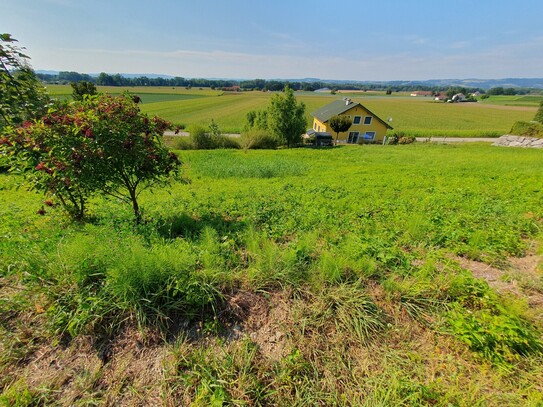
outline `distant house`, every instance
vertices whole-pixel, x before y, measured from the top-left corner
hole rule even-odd
[[[466,100],[466,96],[462,93],[458,93],[458,94],[453,95],[451,99],[452,102],[462,102]]]
[[[228,87],[223,87],[222,89],[223,91],[236,92],[241,92],[241,87],[239,86],[232,86]]]
[[[434,94],[434,92],[430,91],[415,91],[411,93],[410,96],[415,97],[424,96],[426,97],[435,95]]]
[[[440,92],[435,95],[434,100],[438,101],[442,101],[447,99],[447,97],[445,93],[444,92]]]
[[[338,142],[353,144],[362,143],[377,143],[382,142],[388,129],[393,129],[390,125],[361,104],[356,102],[352,102],[351,99],[346,98],[342,100],[337,100],[323,107],[312,113],[314,118],[312,131],[323,133],[335,133],[329,124],[329,120],[333,117],[339,115],[347,116],[351,118],[353,124],[347,132],[339,133]]]

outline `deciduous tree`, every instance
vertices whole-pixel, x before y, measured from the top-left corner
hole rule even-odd
[[[348,131],[352,124],[352,120],[348,116],[344,116],[338,115],[337,116],[333,116],[329,121],[330,126],[335,133],[336,131],[336,135],[335,144],[339,143],[338,142],[339,133]]]
[[[150,186],[167,182],[168,176],[177,170],[180,163],[176,155],[170,152],[162,141],[162,136],[169,123],[157,117],[150,118],[140,111],[132,96],[126,94],[120,97],[102,95],[92,96],[83,100],[64,104],[48,113],[40,120],[29,122],[9,132],[0,142],[10,161],[13,170],[24,172],[33,187],[57,198],[69,214],[76,219],[82,219],[85,213],[85,205],[88,197],[98,191],[131,203],[137,223],[141,220],[141,211],[138,200],[140,193]]]
[[[305,116],[305,104],[301,102],[297,103],[293,90],[286,85],[282,94],[276,94],[272,96],[268,110],[268,128],[275,137],[289,147],[298,143],[301,141],[301,135],[305,132],[307,123]]]
[[[97,89],[95,85],[91,82],[83,81],[78,82],[73,82],[70,84],[72,88],[72,96],[73,100],[83,100],[84,96],[87,95],[91,96],[97,94]]]
[[[16,44],[17,40],[13,38],[9,33],[0,34],[0,130],[9,125],[16,125],[21,123],[26,120],[38,117],[44,114],[50,101],[31,67],[28,62],[29,57],[23,53],[24,48],[18,47]]]

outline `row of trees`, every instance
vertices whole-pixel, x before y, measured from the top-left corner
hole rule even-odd
[[[461,90],[453,92],[466,94],[476,92],[485,93],[483,89],[476,87],[466,87],[430,86],[390,82],[362,84],[358,83],[344,83],[340,84],[333,82],[317,81],[305,82],[297,81],[257,79],[240,81],[234,80],[218,80],[198,78],[189,79],[181,77],[166,78],[141,76],[137,77],[129,77],[118,74],[108,74],[103,72],[96,76],[69,71],[62,71],[55,75],[38,73],[37,77],[44,83],[68,83],[85,81],[102,86],[158,86],[181,87],[201,87],[220,88],[238,86],[243,90],[280,91],[287,85],[294,90],[313,91],[324,88],[330,88],[332,91],[342,89],[348,90],[367,91],[371,90],[388,91],[388,93],[407,91],[417,91],[448,92],[452,89]],[[485,92],[490,95],[503,95],[526,94],[531,90],[526,88],[496,87]]]

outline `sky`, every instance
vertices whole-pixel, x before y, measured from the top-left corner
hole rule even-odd
[[[369,81],[527,77],[543,77],[543,0],[518,0],[514,2],[501,0],[312,0],[267,0],[91,0],[0,0],[0,31],[12,34],[26,50],[34,69],[96,73],[164,74],[189,78],[301,79],[306,78]]]

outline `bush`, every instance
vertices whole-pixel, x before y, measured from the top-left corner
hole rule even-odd
[[[541,123],[543,123],[543,100],[540,104],[540,106],[537,113],[536,114],[534,118],[534,121]]]
[[[142,190],[155,185],[166,185],[171,175],[176,173],[180,163],[177,157],[162,142],[163,133],[171,124],[155,116],[150,118],[141,112],[137,104],[137,97],[127,93],[119,97],[104,95],[88,96],[79,101],[60,104],[53,108],[40,120],[26,122],[21,126],[5,132],[5,137],[0,138],[0,154],[5,154],[14,171],[19,171],[25,174],[31,187],[58,200],[67,213],[75,219],[84,219],[87,199],[98,192],[120,199],[132,205],[136,221],[141,221],[141,210],[137,199]]]
[[[529,122],[517,121],[513,126],[511,130],[511,134],[521,136],[530,137],[543,138],[543,124],[538,122]]]
[[[179,136],[175,136],[177,137],[170,137],[168,143],[168,144],[172,149],[177,150],[189,150],[194,149],[194,147],[189,137]]]
[[[242,133],[239,141],[239,145],[243,150],[254,149],[273,149],[277,148],[278,144],[277,140],[266,131],[264,130],[253,129]]]
[[[210,134],[206,132],[206,130],[203,126],[197,125],[191,125],[188,129],[190,136],[190,141],[192,145],[195,149],[214,149],[212,139]]]
[[[387,142],[386,144],[390,145],[407,144],[411,144],[416,141],[416,137],[412,135],[408,135],[403,132],[393,132],[387,136]]]
[[[188,128],[190,135],[190,142],[193,148],[199,150],[224,149],[239,149],[240,147],[238,142],[231,137],[226,136],[220,133],[217,125],[212,121],[209,127],[209,131],[202,126],[198,125],[193,125]]]
[[[224,135],[220,135],[213,138],[213,141],[216,149],[239,149],[240,145],[238,141],[234,138],[229,136]]]

